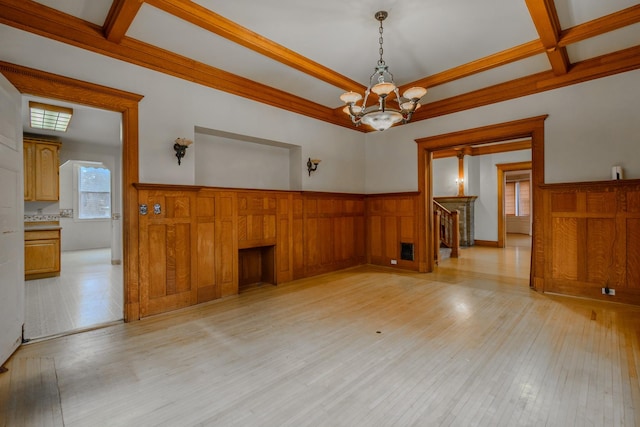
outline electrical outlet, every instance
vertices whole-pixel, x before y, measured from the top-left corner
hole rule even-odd
[[[615,289],[604,287],[606,288],[602,288],[602,294],[611,296],[615,296]]]
[[[392,264],[390,265],[397,265],[397,261],[396,259],[392,259],[390,263]]]

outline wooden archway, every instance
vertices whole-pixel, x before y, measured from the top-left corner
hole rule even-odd
[[[543,265],[542,251],[543,247],[542,195],[538,188],[544,181],[544,122],[548,115],[534,117],[476,128],[418,139],[416,141],[418,149],[418,184],[421,200],[419,206],[419,233],[424,250],[420,252],[419,271],[430,272],[434,270],[433,219],[432,207],[433,199],[431,176],[432,151],[469,145],[474,145],[511,140],[521,138],[531,138],[532,162],[532,190],[533,212],[532,253],[531,275],[530,286],[536,289],[536,277],[542,277]]]
[[[122,113],[122,136],[123,236],[124,314],[125,321],[139,320],[139,289],[137,273],[138,269],[138,235],[137,193],[132,184],[138,181],[138,104],[143,96],[38,70],[0,61],[0,71],[21,93],[62,100],[74,103]]]

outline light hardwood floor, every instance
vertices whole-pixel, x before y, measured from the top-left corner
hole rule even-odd
[[[59,277],[25,281],[25,322],[24,335],[25,339],[38,339],[90,328],[123,319],[123,282],[121,265],[111,265],[110,249],[94,249],[88,250],[62,252],[61,273]]]
[[[640,424],[640,308],[541,294],[528,290],[528,248],[508,247],[504,249],[468,248],[459,259],[445,260],[434,274],[419,274],[365,266],[280,285],[255,288],[245,293],[156,317],[22,346],[7,364],[9,372],[0,375],[0,412],[6,425],[129,426],[448,426],[632,426]]]

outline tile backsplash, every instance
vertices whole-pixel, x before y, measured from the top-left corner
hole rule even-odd
[[[51,213],[37,213],[29,212],[24,215],[24,222],[39,222],[58,221],[62,218],[73,218],[74,209],[60,209],[59,214]]]
[[[36,222],[55,221],[59,221],[60,217],[60,215],[50,214],[28,214],[24,215],[24,221],[27,222]]]

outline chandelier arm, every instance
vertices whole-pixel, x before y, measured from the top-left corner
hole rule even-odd
[[[396,97],[396,101],[398,104],[400,110],[402,110],[401,104],[402,104],[400,95],[398,87],[396,87],[393,91]]]
[[[365,110],[367,106],[366,103],[367,105],[368,98],[370,94],[370,86],[365,92],[364,99],[363,99],[361,115],[364,114]]]

